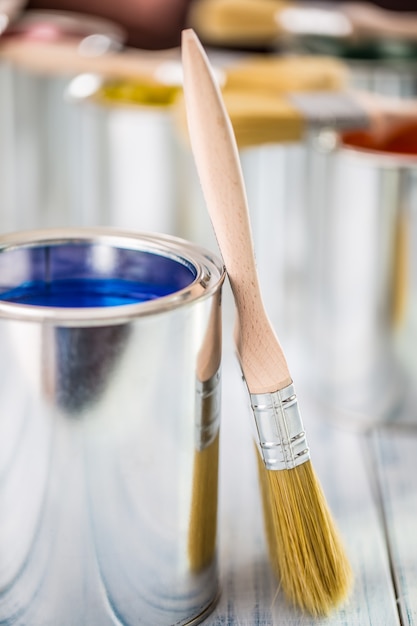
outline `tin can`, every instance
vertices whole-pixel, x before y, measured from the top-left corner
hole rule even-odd
[[[349,45],[331,38],[305,38],[300,40],[302,50],[315,54],[325,54],[339,59],[345,63],[349,71],[350,77],[350,83],[353,88],[379,93],[388,96],[404,98],[414,98],[417,94],[417,72],[416,68],[417,46],[415,41],[399,41],[382,36],[370,41],[357,38],[354,44]]]
[[[54,58],[54,46],[62,42],[69,43],[80,56],[98,57],[111,51],[120,49],[125,34],[118,25],[103,19],[86,16],[71,12],[27,11],[3,34],[4,46],[0,52],[0,91],[2,95],[2,109],[0,113],[0,128],[3,140],[0,149],[0,183],[4,191],[0,227],[2,232],[10,232],[23,229],[82,225],[80,202],[80,183],[78,179],[78,171],[74,164],[79,161],[82,143],[82,126],[74,109],[65,100],[64,96],[67,85],[78,70],[71,71],[69,67],[51,69],[40,62],[31,67],[31,46],[46,45],[50,47],[49,56]],[[17,47],[21,46],[21,52],[16,57],[6,48],[9,43]]]
[[[220,404],[221,314],[220,299],[224,270],[220,260],[188,242],[167,236],[99,229],[28,231],[4,236],[0,239],[0,313],[2,409],[0,423],[0,622],[42,626],[140,624],[170,625],[199,623],[213,607],[218,593],[216,546],[217,476]]]
[[[416,69],[417,57],[416,53],[414,58],[402,60],[390,59],[376,61],[374,60],[346,60],[351,73],[351,83],[354,88],[383,94],[384,95],[403,98],[414,98],[417,94],[417,73]]]
[[[161,61],[161,68],[167,67],[173,69],[174,75],[167,83],[142,79],[128,80],[122,78],[102,79],[96,75],[78,75],[69,84],[66,91],[66,104],[79,124],[78,132],[68,139],[68,144],[73,146],[72,170],[78,172],[79,190],[80,223],[89,226],[99,223],[108,226],[180,235],[179,218],[181,196],[179,185],[177,149],[172,126],[171,105],[180,87],[178,81],[179,61]]]
[[[303,300],[304,321],[300,329],[306,342],[311,384],[318,397],[333,410],[333,415],[347,418],[347,422],[365,427],[371,423],[397,418],[401,413],[410,369],[404,367],[404,360],[397,348],[397,336],[406,336],[405,319],[412,320],[409,297],[412,291],[405,278],[411,267],[411,247],[407,243],[417,204],[416,188],[417,160],[409,142],[417,130],[409,125],[398,134],[393,127],[381,144],[372,133],[357,132],[340,135],[332,131],[323,131],[311,139],[306,179],[308,198],[305,209],[306,248],[305,285]]]
[[[380,421],[413,419],[414,410],[404,410],[404,403],[417,368],[411,353],[413,330],[413,257],[412,246],[414,215],[416,208],[416,125],[395,118],[375,125],[375,132],[342,133],[329,124],[307,132],[304,140],[297,143],[267,144],[245,148],[240,151],[250,211],[257,264],[266,307],[294,371],[325,409],[324,414],[355,427],[363,428]]]

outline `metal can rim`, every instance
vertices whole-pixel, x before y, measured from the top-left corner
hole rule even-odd
[[[189,285],[168,295],[149,301],[105,307],[66,308],[47,306],[30,305],[5,301],[0,301],[0,318],[8,318],[66,326],[98,326],[124,323],[138,317],[157,314],[184,306],[213,294],[223,285],[226,272],[224,265],[220,258],[203,247],[184,239],[169,234],[121,230],[108,227],[96,227],[92,228],[61,228],[21,231],[0,236],[0,254],[19,248],[27,248],[45,245],[58,245],[62,243],[75,243],[110,244],[114,247],[149,252],[170,258],[193,269],[195,276]]]

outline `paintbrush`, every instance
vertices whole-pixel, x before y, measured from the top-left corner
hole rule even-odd
[[[44,74],[64,74],[95,73],[105,78],[134,79],[142,79],[154,84],[178,84],[179,48],[164,50],[150,51],[125,47],[122,51],[108,51],[104,54],[97,54],[93,55],[88,51],[84,53],[83,41],[72,37],[64,37],[55,41],[41,41],[17,36],[3,38],[0,43],[0,58],[23,67],[28,70]]]
[[[349,45],[357,46],[359,42],[372,44],[376,39],[388,44],[393,41],[416,42],[417,14],[412,12],[402,13],[387,10],[369,3],[353,2],[339,3],[335,6],[333,2],[296,2],[284,0],[196,0],[190,8],[189,23],[207,44],[253,47],[271,46],[303,37],[323,37]]]
[[[236,140],[240,149],[266,144],[303,142],[313,132],[318,133],[322,130],[331,130],[339,134],[342,139],[347,132],[362,132],[363,142],[371,144],[374,149],[380,149],[395,137],[406,132],[409,127],[417,123],[417,100],[413,99],[407,100],[370,93],[345,89],[325,90],[305,90],[276,94],[271,89],[255,88],[231,88],[226,84],[221,95],[232,124]],[[179,95],[176,99],[174,110],[175,120],[182,135],[186,137],[186,123],[183,98]]]
[[[312,466],[292,380],[283,352],[263,306],[256,269],[246,197],[236,144],[230,122],[206,55],[194,32],[189,28],[183,32],[182,49],[185,100],[192,148],[205,199],[231,284],[237,311],[235,334],[237,353],[248,390],[258,433],[258,448],[262,458],[261,483],[265,495],[264,510],[271,560],[285,593],[291,602],[314,615],[326,614],[346,598],[351,585],[351,571],[347,557]]]

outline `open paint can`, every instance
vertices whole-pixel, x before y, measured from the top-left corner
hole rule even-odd
[[[167,82],[153,77],[132,79],[116,78],[102,78],[97,75],[80,74],[69,83],[66,92],[67,105],[79,122],[78,134],[68,141],[73,144],[73,171],[78,171],[80,218],[83,225],[101,224],[114,227],[182,235],[178,223],[178,217],[181,198],[178,181],[178,161],[176,143],[172,128],[171,107],[180,88],[180,76],[181,66],[178,59],[169,58],[169,51],[156,71],[168,70]]]
[[[388,122],[384,132],[353,132],[337,136],[333,131],[324,131],[312,139],[306,176],[307,191],[305,211],[306,251],[305,285],[302,303],[304,318],[301,328],[309,353],[309,381],[322,402],[332,408],[332,415],[345,417],[348,423],[361,425],[398,418],[405,398],[405,389],[409,375],[415,376],[417,369],[405,364],[404,349],[415,326],[414,296],[411,281],[414,254],[411,243],[417,207],[417,127],[415,123],[397,126]],[[398,337],[402,337],[403,351],[397,350]]]
[[[0,238],[0,317],[2,409],[0,419],[0,623],[45,624],[102,626],[120,624],[184,625],[201,621],[213,607],[218,593],[216,546],[217,478],[220,404],[221,316],[220,297],[225,273],[221,261],[187,241],[160,235],[127,233],[108,229],[60,229],[9,234]]]

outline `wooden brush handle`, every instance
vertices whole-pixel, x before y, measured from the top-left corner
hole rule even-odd
[[[417,14],[414,12],[407,12],[401,13],[391,10],[386,10],[371,3],[351,2],[341,4],[341,10],[348,18],[352,25],[354,34],[359,36],[385,38],[391,39],[395,38],[416,40],[417,36]]]
[[[99,56],[84,56],[80,54],[78,44],[79,42],[69,38],[65,40],[49,43],[45,43],[17,37],[15,38],[5,38],[0,41],[0,60],[5,59],[35,72],[50,74],[58,74],[97,73],[104,77],[135,80],[145,79],[151,82],[158,82],[156,72],[164,62],[180,61],[179,48],[160,51],[152,51],[132,49],[127,48],[121,52],[115,53],[110,52]]]
[[[253,249],[246,196],[237,148],[230,120],[227,114],[216,82],[201,44],[193,31],[189,29],[183,32],[182,45],[185,102],[191,143],[206,203],[228,274],[235,299],[238,315],[237,345],[242,367],[249,389],[253,393],[273,392],[289,384],[291,379],[283,353],[265,312],[261,297]]]

